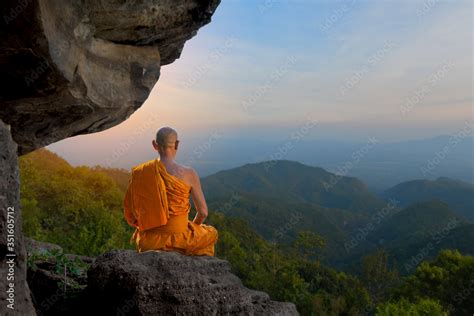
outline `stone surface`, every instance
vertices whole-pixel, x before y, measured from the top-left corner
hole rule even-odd
[[[87,299],[84,295],[84,290],[87,285],[87,270],[95,258],[71,254],[64,254],[62,249],[59,245],[37,241],[26,237],[26,247],[30,263],[27,272],[27,281],[31,292],[32,300],[38,315],[72,315],[81,310],[82,306],[88,306]]]
[[[95,312],[107,315],[262,315],[298,315],[295,305],[291,303],[272,301],[266,293],[249,289],[243,286],[241,280],[230,272],[230,264],[226,261],[215,257],[203,256],[186,256],[176,252],[152,251],[137,253],[132,250],[113,250],[98,257],[88,271],[88,286],[89,304],[103,308]]]
[[[17,152],[17,145],[12,139],[9,126],[0,120],[0,303],[0,315],[36,315],[30,295],[30,291],[26,279],[26,254],[21,226],[21,220],[19,204],[19,176]],[[7,292],[10,283],[13,283],[14,295],[14,301],[13,310],[7,307],[9,296]],[[7,241],[8,235],[13,235],[13,249],[10,249]],[[9,260],[13,260],[11,269],[14,280],[9,280],[10,267]],[[9,225],[14,224],[14,228]]]
[[[113,250],[95,258],[65,254],[68,261],[66,277],[63,273],[64,257],[57,255],[37,256],[29,259],[35,264],[28,267],[28,283],[32,293],[33,301],[39,315],[85,315],[89,314],[112,315],[298,315],[295,305],[291,303],[272,301],[266,293],[246,288],[238,277],[231,273],[230,264],[225,260],[207,256],[186,256],[176,252],[151,251],[140,254],[133,250]],[[28,239],[29,255],[45,253],[61,249],[58,245]]]
[[[15,227],[15,308],[14,315],[35,315],[26,277],[26,253],[21,227],[17,152],[21,155],[68,137],[100,131],[111,127],[125,120],[143,104],[159,76],[161,65],[169,64],[179,57],[185,42],[196,34],[198,29],[209,22],[220,0],[2,0],[0,4],[0,90],[0,259],[0,315],[11,315],[6,303],[7,272],[7,213],[10,207],[14,209]]]
[[[39,254],[37,253],[43,254],[47,252],[57,251],[62,252],[63,250],[61,246],[51,243],[43,242],[32,239],[33,238],[24,237],[26,251],[27,255],[31,255],[34,253]]]
[[[100,131],[111,127],[125,120],[144,103],[159,76],[161,65],[169,64],[179,57],[186,41],[195,35],[198,29],[209,22],[220,0],[19,0],[3,0],[0,5],[0,36],[2,40],[0,44],[0,118],[11,126],[13,138],[18,145],[19,154],[23,154],[68,137]]]
[[[143,104],[159,76],[161,67],[179,58],[185,42],[196,34],[198,29],[209,22],[220,0],[3,0],[0,5],[0,67],[2,74],[0,78],[0,212],[0,315],[36,315],[27,279],[27,252],[22,232],[19,199],[19,178],[17,152],[21,155],[67,137],[105,130],[125,120]],[[151,252],[139,254],[132,250],[113,250],[96,259],[70,254],[38,259],[28,275],[38,313],[56,315],[116,314],[131,315],[214,315],[218,314],[273,315],[298,315],[294,304],[272,301],[266,293],[245,288],[239,278],[231,273],[229,262],[212,257],[188,257],[175,252]],[[14,253],[15,311],[9,310],[6,305],[8,264],[8,253]],[[84,271],[77,274],[66,269],[66,277],[57,269],[76,258],[93,265],[86,275]],[[28,240],[28,252],[44,254],[61,248],[55,245]],[[12,252],[7,247],[7,213],[13,209],[15,243]]]

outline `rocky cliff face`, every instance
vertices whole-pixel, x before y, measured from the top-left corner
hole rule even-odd
[[[4,124],[0,118],[0,239],[0,315],[35,315],[26,278],[26,254],[21,227],[21,221],[19,199],[19,176],[17,150],[17,144],[12,140],[9,126]]]
[[[96,132],[109,128],[123,121],[142,105],[160,75],[160,66],[168,64],[179,58],[185,42],[196,34],[198,29],[209,22],[220,0],[20,0],[4,0],[1,4],[0,38],[0,67],[2,75],[0,79],[0,118],[11,126],[13,138],[18,145],[19,154],[23,154],[71,136]]]
[[[76,135],[101,131],[122,122],[143,104],[159,76],[161,66],[172,62],[179,57],[186,41],[197,34],[198,29],[209,22],[220,0],[3,0],[0,5],[0,89],[0,256],[0,315],[35,315],[26,280],[26,265],[20,214],[17,152],[21,155],[59,140]],[[15,311],[8,309],[6,302],[7,289],[10,282],[7,278],[10,270],[14,272],[14,287]],[[8,228],[7,219],[13,208],[15,248],[9,251],[7,247]],[[15,259],[11,268],[8,263],[11,258]]]
[[[31,264],[28,270],[28,281],[36,308],[41,315],[220,315],[299,315],[293,303],[272,301],[266,293],[246,288],[238,277],[231,273],[231,268],[228,262],[215,257],[201,256],[186,256],[176,252],[151,251],[140,253],[130,250],[113,250],[95,258],[64,254],[59,246],[35,241],[27,238],[26,243]]]
[[[212,314],[256,314],[297,315],[294,304],[271,301],[267,294],[245,288],[237,277],[231,273],[228,262],[212,257],[188,257],[175,253],[154,252],[139,254],[133,251],[115,250],[96,259],[56,253],[52,258],[41,256],[28,271],[28,282],[25,244],[21,229],[21,212],[19,202],[18,154],[24,154],[64,138],[104,130],[125,120],[142,105],[159,76],[161,66],[172,62],[179,57],[185,42],[196,34],[198,29],[209,22],[220,0],[3,0],[0,5],[0,70],[0,187],[0,315],[66,314],[71,315],[97,314],[92,302],[98,303],[104,314],[140,315],[183,314],[205,315]],[[93,265],[85,276],[85,270],[73,272],[63,263],[78,259]],[[28,239],[28,247],[45,247]],[[65,275],[58,271],[58,261],[65,261],[59,265]],[[11,301],[13,309],[7,308]],[[50,245],[51,250],[59,249]]]

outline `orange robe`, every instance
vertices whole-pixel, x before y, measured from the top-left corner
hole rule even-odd
[[[132,168],[132,174],[124,201],[124,215],[128,223],[136,229],[129,242],[134,243],[138,252],[153,250],[178,251],[186,255],[203,255],[214,256],[214,248],[218,238],[218,231],[212,226],[204,224],[198,225],[188,219],[189,212],[191,207],[189,197],[192,188],[180,179],[168,173],[163,163],[158,159],[154,159]]]

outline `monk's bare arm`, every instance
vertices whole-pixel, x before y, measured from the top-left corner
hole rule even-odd
[[[192,187],[191,191],[191,195],[192,199],[197,211],[196,217],[194,218],[193,222],[198,225],[202,224],[208,215],[208,211],[207,206],[204,195],[202,190],[200,181],[199,177],[197,173],[194,169],[190,169],[190,176]]]

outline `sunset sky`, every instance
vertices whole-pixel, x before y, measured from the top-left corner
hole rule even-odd
[[[104,132],[70,138],[49,147],[56,151],[108,149],[134,133],[133,143],[149,143],[156,129],[164,125],[175,127],[182,138],[205,137],[217,131],[224,137],[235,138],[279,139],[311,120],[318,124],[305,136],[309,139],[342,140],[363,140],[375,134],[382,142],[425,138],[454,133],[468,121],[473,121],[472,50],[472,1],[290,1],[239,1],[225,0],[219,5],[211,23],[199,30],[198,35],[186,43],[180,59],[162,68],[161,77],[144,105],[125,122]]]

